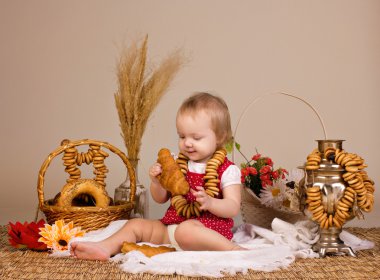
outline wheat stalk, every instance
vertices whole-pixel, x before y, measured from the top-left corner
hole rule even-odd
[[[118,89],[114,96],[119,118],[121,130],[121,134],[128,152],[128,156],[136,165],[141,146],[141,141],[148,121],[151,114],[169,88],[170,85],[175,76],[185,62],[185,58],[180,50],[176,50],[169,54],[155,69],[147,67],[147,49],[148,37],[147,34],[140,47],[138,42],[134,42],[128,47],[123,48],[117,66]]]

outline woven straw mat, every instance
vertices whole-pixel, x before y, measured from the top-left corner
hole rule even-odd
[[[8,245],[7,226],[0,226],[0,279],[73,279],[94,279],[98,280],[109,279],[202,279],[205,277],[188,277],[177,275],[129,274],[119,269],[118,264],[111,262],[89,261],[70,258],[58,258],[50,257],[47,252],[37,252],[29,250],[19,250]],[[380,228],[372,228],[368,229],[358,228],[350,228],[346,229],[360,238],[374,241],[376,244],[375,248],[371,250],[357,251],[357,258],[345,256],[327,256],[326,258],[308,259],[298,259],[293,263],[289,267],[272,272],[250,271],[246,274],[240,274],[233,276],[226,276],[221,279],[345,279],[380,279]]]

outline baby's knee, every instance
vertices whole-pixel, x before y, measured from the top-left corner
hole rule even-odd
[[[187,250],[192,248],[195,241],[196,243],[197,241],[193,233],[196,228],[196,227],[201,226],[196,223],[193,223],[193,221],[187,221],[178,225],[175,232],[174,237],[175,235],[175,239],[178,244],[183,250]]]
[[[132,232],[139,235],[142,229],[146,227],[146,222],[144,219],[138,218],[135,218],[128,220],[124,226],[123,229],[129,232]]]

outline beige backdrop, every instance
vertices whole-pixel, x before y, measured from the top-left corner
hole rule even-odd
[[[367,161],[369,174],[376,182],[380,182],[378,141],[379,133],[380,51],[380,1],[300,1],[140,1],[38,1],[0,0],[0,43],[1,149],[1,173],[0,222],[34,220],[37,203],[36,183],[39,168],[49,153],[55,149],[63,138],[75,139],[90,138],[109,142],[125,151],[120,132],[113,96],[116,89],[115,65],[121,43],[149,34],[149,55],[156,63],[170,51],[179,47],[183,48],[191,60],[181,72],[149,121],[142,145],[141,160],[138,171],[141,182],[148,187],[148,168],[155,160],[157,151],[164,146],[176,151],[175,112],[182,100],[194,91],[208,91],[219,94],[228,102],[234,127],[241,112],[251,100],[264,94],[281,91],[294,94],[310,102],[323,117],[329,139],[345,139],[344,148],[360,155]],[[322,128],[315,114],[299,100],[281,96],[270,96],[261,100],[249,109],[237,132],[237,138],[248,157],[258,148],[261,153],[272,157],[276,165],[290,169],[303,163],[306,156],[316,145],[315,139],[324,138]],[[64,184],[65,177],[62,164],[58,158],[49,168],[46,177],[45,194],[49,199],[56,194]],[[108,191],[112,194],[125,177],[123,165],[117,157],[112,157],[108,162],[111,171],[108,182]],[[350,224],[368,227],[379,226],[380,207],[377,203],[373,212],[366,215],[366,221],[353,220]],[[150,218],[160,218],[167,206],[156,205],[150,200]],[[380,200],[380,192],[376,192],[376,201]],[[234,160],[239,164],[242,159],[238,157]]]

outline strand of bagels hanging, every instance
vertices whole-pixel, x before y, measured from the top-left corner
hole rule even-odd
[[[312,219],[320,224],[320,227],[327,229],[334,225],[340,229],[346,221],[351,216],[349,211],[353,211],[357,215],[362,215],[358,209],[359,208],[365,212],[369,212],[373,209],[374,201],[374,182],[367,174],[364,170],[367,166],[362,158],[355,154],[342,150],[329,147],[325,149],[324,154],[325,158],[332,160],[343,167],[345,171],[343,178],[347,183],[349,187],[346,187],[342,196],[338,201],[336,210],[334,214],[327,214],[322,204],[322,196],[320,188],[317,186],[306,189],[308,209],[312,214]],[[305,170],[314,170],[318,169],[322,159],[321,153],[316,149],[308,155]]]
[[[76,147],[72,147],[65,149],[62,159],[65,167],[65,171],[69,174],[70,178],[66,180],[68,184],[69,183],[81,178],[81,172],[78,166],[81,166],[84,162],[88,165],[92,162],[95,169],[93,173],[95,176],[94,180],[98,183],[104,187],[106,186],[105,179],[106,175],[109,171],[104,163],[104,159],[110,155],[99,147],[99,145],[89,144],[89,148],[87,152],[79,152]],[[69,140],[66,139],[62,141],[61,145],[69,144]]]
[[[216,151],[211,159],[209,159],[206,165],[206,172],[204,178],[203,178],[205,182],[204,187],[205,191],[210,197],[214,197],[219,194],[219,190],[218,185],[220,181],[217,171],[218,167],[224,162],[227,152],[224,148]],[[199,217],[201,213],[200,204],[196,201],[192,202],[188,202],[186,198],[182,195],[174,195],[171,200],[171,204],[175,209],[178,215],[188,218],[195,216]],[[188,169],[188,158],[180,152],[176,161],[180,168],[182,173],[186,176]]]

